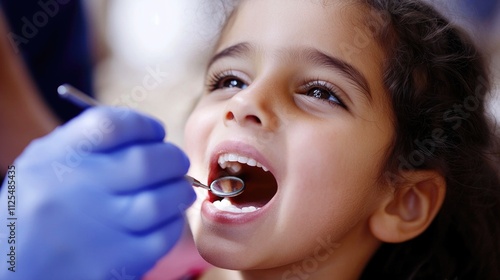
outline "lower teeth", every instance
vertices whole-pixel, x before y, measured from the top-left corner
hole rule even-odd
[[[228,198],[224,198],[223,200],[218,201],[214,201],[213,204],[216,208],[222,211],[225,211],[235,213],[248,213],[256,211],[260,209],[260,208],[252,206],[245,207],[239,208],[236,206],[231,204],[230,200]]]

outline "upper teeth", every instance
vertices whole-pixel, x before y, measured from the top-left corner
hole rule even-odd
[[[265,172],[269,171],[269,169],[262,165],[262,164],[251,158],[239,155],[232,153],[226,153],[228,154],[224,154],[220,155],[218,160],[219,166],[223,169],[227,169],[225,168],[231,169],[232,172],[237,173],[240,169],[241,171],[241,165],[239,164],[234,164],[232,163],[237,163],[246,164],[250,166],[256,166],[263,169]]]

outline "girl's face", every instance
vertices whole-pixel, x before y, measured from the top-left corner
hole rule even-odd
[[[382,85],[381,66],[384,58],[381,49],[373,39],[373,30],[365,26],[367,8],[352,4],[340,4],[335,0],[323,5],[319,1],[254,0],[243,2],[226,26],[208,69],[203,97],[189,119],[186,128],[186,149],[192,164],[190,174],[206,183],[226,174],[235,174],[245,180],[247,188],[242,195],[223,202],[204,190],[198,190],[200,204],[192,208],[191,224],[196,244],[203,257],[216,266],[259,274],[266,273],[281,277],[304,274],[317,275],[335,270],[337,275],[357,275],[379,244],[369,230],[368,220],[389,192],[378,180],[394,134],[388,98]]]

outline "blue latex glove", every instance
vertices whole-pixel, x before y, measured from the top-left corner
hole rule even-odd
[[[183,212],[195,199],[194,190],[184,178],[189,166],[189,161],[183,152],[172,144],[163,142],[165,132],[157,121],[133,111],[125,109],[98,107],[89,110],[47,136],[32,142],[14,164],[16,173],[9,172],[3,183],[0,196],[0,279],[52,279],[76,280],[81,279],[104,280],[138,279],[154,265],[157,260],[167,253],[179,238],[185,224]],[[12,193],[17,198],[13,215],[9,216],[8,205],[9,197]],[[9,178],[14,174],[16,180],[14,193]],[[15,263],[10,262],[12,253],[10,246],[15,246]],[[9,228],[10,222],[15,222],[15,229]],[[15,264],[15,272],[8,271]],[[15,245],[6,243],[15,239]],[[7,220],[14,217],[18,220]]]

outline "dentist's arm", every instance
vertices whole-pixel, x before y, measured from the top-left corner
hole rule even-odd
[[[45,135],[55,128],[60,123],[40,97],[25,67],[22,59],[19,54],[16,54],[14,47],[9,40],[9,31],[0,6],[0,120],[0,174],[4,174],[7,168],[28,144],[33,139]]]

